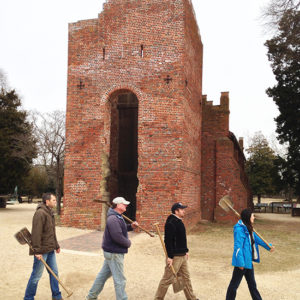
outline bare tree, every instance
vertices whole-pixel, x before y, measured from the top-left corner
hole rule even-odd
[[[299,10],[300,8],[300,0],[271,0],[263,9],[261,18],[263,19],[263,22],[267,29],[272,29],[270,30],[276,31],[278,28],[279,23],[282,18],[284,14],[290,10]]]
[[[32,128],[30,124],[28,123],[22,123],[24,124],[20,124],[20,132],[15,133],[12,137],[12,139],[10,147],[12,151],[11,152],[11,156],[17,159],[22,160],[29,166],[32,164],[32,158],[36,157],[37,152],[36,141],[34,135],[30,134],[32,133]]]
[[[267,139],[269,143],[270,147],[275,153],[276,155],[281,157],[286,158],[287,154],[287,147],[288,147],[286,143],[284,144],[280,144],[277,138],[275,133],[272,133]]]
[[[53,112],[44,114],[37,112],[32,112],[31,116],[34,126],[34,131],[37,142],[38,152],[38,156],[37,163],[44,166],[47,172],[48,176],[54,180],[57,200],[57,212],[60,216],[61,208],[61,200],[63,188],[64,163],[65,145],[65,113],[62,111],[53,111]]]
[[[7,77],[5,73],[1,68],[0,70],[0,90],[2,89],[6,90],[7,86]]]

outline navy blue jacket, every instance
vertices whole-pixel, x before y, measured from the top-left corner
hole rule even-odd
[[[107,252],[114,253],[127,253],[128,249],[131,245],[131,241],[128,238],[128,231],[131,231],[132,229],[131,225],[126,224],[122,216],[113,209],[109,208],[107,215],[107,222],[103,238],[102,245],[103,250]]]
[[[254,257],[252,257],[251,237],[246,225],[243,224],[242,220],[239,220],[237,224],[234,227],[234,249],[232,259],[232,265],[236,267],[243,267],[247,269],[252,269],[253,265],[252,261],[259,263],[260,261],[259,251],[258,244],[268,250],[270,250],[269,246],[253,231],[254,243],[255,241],[254,250]]]

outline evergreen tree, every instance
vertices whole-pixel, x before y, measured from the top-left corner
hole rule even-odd
[[[266,45],[268,49],[268,57],[271,62],[273,71],[277,81],[275,86],[267,90],[267,94],[272,98],[278,107],[280,114],[275,120],[277,124],[277,128],[278,138],[281,143],[287,143],[288,147],[287,163],[289,164],[291,170],[290,174],[294,174],[294,178],[289,182],[293,183],[296,193],[300,198],[300,184],[299,180],[300,176],[300,10],[289,10],[285,12],[279,24],[279,33],[272,39],[267,41]]]
[[[26,120],[26,112],[21,110],[21,102],[18,96],[14,90],[8,91],[1,87],[0,94],[0,172],[0,192],[5,194],[13,192],[15,186],[21,187],[24,179],[30,169],[32,160],[36,155],[35,141],[32,134],[32,127]]]
[[[283,193],[286,200],[292,201],[294,195],[294,191],[293,187],[295,186],[295,173],[293,169],[291,169],[289,164],[285,158],[278,155],[277,156],[274,162],[275,167],[278,171],[278,176],[276,177],[274,182],[276,187],[277,193]]]

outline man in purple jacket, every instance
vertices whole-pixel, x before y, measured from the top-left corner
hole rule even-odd
[[[117,300],[127,300],[128,298],[125,291],[126,279],[124,275],[123,268],[124,254],[128,252],[131,242],[128,238],[128,231],[132,230],[138,226],[138,222],[134,222],[130,225],[126,224],[122,216],[130,202],[125,200],[123,197],[115,197],[112,202],[112,208],[109,208],[107,215],[107,222],[103,238],[102,246],[104,253],[104,258],[105,258],[103,266],[101,270],[98,274],[91,289],[86,297],[86,300],[95,300],[101,292],[107,279],[112,276],[114,281],[115,291]]]

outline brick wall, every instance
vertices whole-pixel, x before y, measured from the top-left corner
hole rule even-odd
[[[182,202],[186,203],[189,207],[187,211],[191,224],[195,223],[194,218],[198,221],[201,217],[201,153],[199,150],[201,147],[201,123],[202,110],[201,106],[202,84],[202,60],[203,46],[201,40],[193,9],[189,0],[183,1],[184,5],[185,36],[184,71],[184,97],[183,108],[184,114],[182,131],[183,147],[181,157],[181,184]]]
[[[69,25],[68,95],[66,131],[67,141],[65,172],[65,193],[62,220],[63,224],[80,227],[98,228],[100,224],[101,206],[91,200],[101,197],[100,191],[101,171],[101,152],[110,153],[111,147],[115,147],[112,123],[112,107],[113,99],[123,92],[132,92],[138,97],[138,170],[137,209],[136,214],[137,220],[149,228],[157,221],[163,223],[174,201],[185,201],[190,206],[191,222],[195,223],[200,217],[200,186],[201,108],[198,102],[201,98],[202,58],[202,46],[191,4],[188,0],[176,1],[143,1],[123,0],[121,1],[107,1],[97,19],[81,21]],[[110,157],[111,165],[117,164],[114,158]]]
[[[234,214],[224,212],[217,204],[223,196],[229,194],[233,200],[235,209],[240,211],[244,208],[251,206],[251,194],[244,168],[245,158],[241,146],[237,141],[233,133],[229,132],[229,92],[222,92],[220,100],[220,105],[213,105],[212,101],[207,101],[206,96],[203,96],[203,116],[202,151],[202,198],[201,203],[203,219],[222,221],[233,221],[236,219]]]
[[[119,135],[120,123],[120,112],[118,107],[121,95],[137,100],[137,151],[137,169],[132,173],[138,183],[136,187],[136,219],[148,229],[152,229],[155,222],[164,223],[174,201],[182,201],[188,205],[186,224],[193,225],[202,218],[213,219],[216,199],[223,192],[218,189],[217,176],[224,176],[225,171],[218,161],[223,158],[216,152],[217,147],[221,152],[225,145],[217,143],[216,138],[228,136],[228,95],[224,95],[220,109],[216,108],[210,113],[210,105],[204,99],[202,104],[202,57],[203,48],[191,1],[187,0],[107,0],[98,18],[76,22],[69,25],[69,45],[66,131],[66,145],[64,195],[64,205],[61,218],[63,224],[77,227],[99,229],[101,222],[101,204],[92,201],[103,198],[100,189],[104,182],[101,157],[109,156],[111,173],[107,187],[110,193],[111,198],[119,193],[121,139]],[[237,180],[236,189],[242,189]],[[216,167],[220,168],[217,174]]]

